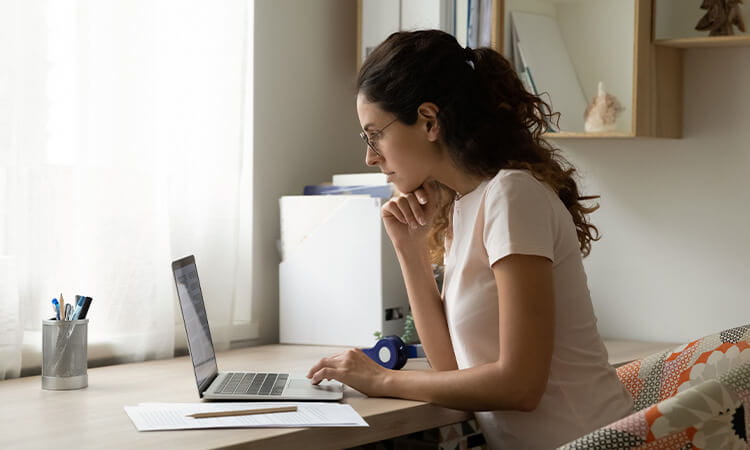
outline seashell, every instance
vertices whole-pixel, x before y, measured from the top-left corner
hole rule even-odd
[[[596,132],[611,131],[616,128],[616,120],[624,108],[615,96],[607,93],[604,87],[604,83],[600,81],[598,84],[598,94],[592,100],[584,112],[584,127],[586,132]]]

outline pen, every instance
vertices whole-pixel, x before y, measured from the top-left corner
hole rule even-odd
[[[56,320],[60,320],[60,314],[59,303],[57,299],[53,297],[52,301],[53,307],[55,311],[55,316]]]
[[[64,313],[65,317],[65,320],[71,320],[72,305],[69,303],[65,305]]]
[[[187,417],[200,418],[222,417],[231,416],[249,415],[260,414],[266,414],[284,412],[293,412],[297,411],[297,406],[291,406],[287,407],[264,408],[256,409],[227,411],[213,412],[197,413],[185,416]]]

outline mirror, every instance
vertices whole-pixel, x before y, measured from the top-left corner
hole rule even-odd
[[[552,106],[553,111],[560,112],[559,128],[550,123],[550,132],[583,133],[626,136],[632,134],[633,89],[635,26],[635,0],[360,0],[358,65],[362,62],[369,52],[391,33],[400,30],[436,28],[453,34],[462,45],[473,47],[490,46],[501,51],[514,65],[527,89],[539,95]],[[599,85],[619,102],[618,114],[614,102],[604,103],[598,102],[585,121],[584,116],[588,106],[599,93]]]
[[[552,106],[553,111],[560,112],[559,129],[552,123],[549,131],[560,132],[624,133],[629,135],[632,129],[635,8],[635,0],[505,0],[503,53],[513,64],[529,90],[539,95]],[[583,117],[587,108],[598,95],[600,86],[620,103],[619,114],[613,102],[605,103],[598,99],[587,120]]]

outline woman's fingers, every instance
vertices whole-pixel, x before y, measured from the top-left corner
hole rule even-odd
[[[405,194],[395,200],[395,202],[404,218],[405,218],[406,222],[410,228],[417,228],[418,224],[417,220],[415,216],[409,201],[409,197],[413,198],[413,194]]]
[[[415,194],[410,194],[406,196],[406,197],[410,210],[417,223],[420,225],[425,225],[426,221],[424,211],[417,198]]]
[[[380,396],[388,394],[384,387],[384,380],[387,370],[368,357],[361,349],[351,349],[330,357],[321,359],[319,363],[311,368],[307,376],[315,386],[324,380],[337,380],[369,396]]]
[[[344,352],[328,357],[323,358],[308,371],[307,376],[313,384],[318,384],[323,380],[330,380],[335,379],[342,381],[345,371],[350,365],[350,361],[353,357],[355,350],[351,349]]]
[[[328,358],[327,356],[327,358],[323,358],[310,369],[307,374],[307,378],[311,378],[312,377],[319,371],[323,368],[331,365],[333,357]]]
[[[306,376],[310,379],[313,384],[319,384],[324,379],[330,380],[333,379],[337,379],[341,377],[341,375],[339,367],[343,366],[342,362],[346,357],[346,352],[338,354],[332,356],[323,358],[309,370]]]
[[[314,373],[314,374],[311,378],[311,382],[314,386],[318,384],[324,380],[332,380],[341,378],[341,370],[331,367],[324,367]]]
[[[420,225],[424,224],[424,214],[421,209],[421,207],[413,194],[402,194],[400,197],[389,200],[383,208],[384,212],[392,215],[400,222],[407,225],[412,228],[416,228]]]
[[[429,180],[413,192],[419,204],[422,205],[425,211],[430,211],[436,208],[439,203],[441,194],[440,185],[437,181]]]
[[[403,215],[394,200],[389,200],[383,207],[383,213],[384,217],[388,215],[395,217],[398,221],[404,224],[407,224],[406,218]]]
[[[438,184],[434,181],[428,181],[411,193],[402,194],[389,200],[383,207],[383,217],[390,215],[394,217],[400,222],[414,229],[426,225],[428,221],[437,206],[440,194]]]
[[[439,204],[441,199],[441,195],[442,191],[440,183],[434,180],[429,180],[431,181],[427,181],[420,187],[421,193],[427,200],[423,203],[429,210],[430,208],[435,209]]]
[[[425,205],[428,203],[429,199],[429,194],[427,190],[423,187],[421,187],[414,191],[414,195],[420,205]]]

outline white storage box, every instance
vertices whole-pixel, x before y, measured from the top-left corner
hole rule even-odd
[[[386,335],[403,333],[404,319],[408,311],[408,300],[399,265],[392,244],[385,231],[380,214],[382,200],[368,196],[337,195],[333,196],[289,196],[281,198],[281,243],[282,261],[279,268],[280,290],[280,342],[292,344],[371,346],[375,343],[374,332],[379,331]]]

